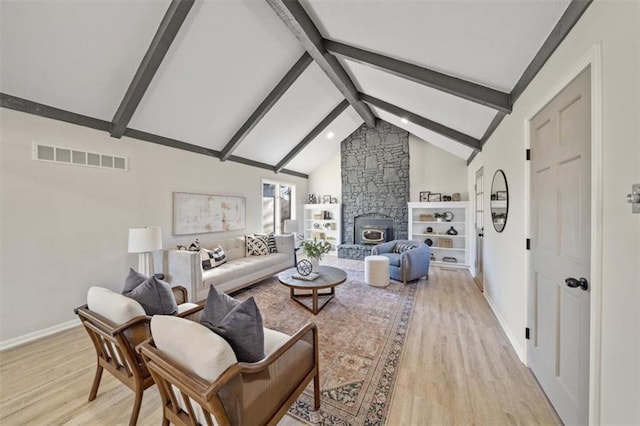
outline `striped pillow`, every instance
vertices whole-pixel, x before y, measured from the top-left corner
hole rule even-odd
[[[203,270],[208,270],[219,266],[226,263],[226,256],[222,247],[219,246],[213,250],[209,250],[202,248],[200,252]]]
[[[393,253],[397,253],[399,254],[417,247],[416,245],[409,243],[396,243],[392,251]]]

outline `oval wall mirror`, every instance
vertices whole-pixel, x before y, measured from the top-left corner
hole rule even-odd
[[[507,180],[503,171],[499,169],[495,172],[491,187],[491,194],[490,205],[493,227],[498,232],[502,232],[506,224],[508,215],[509,199]]]

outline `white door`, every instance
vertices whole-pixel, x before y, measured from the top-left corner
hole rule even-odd
[[[476,272],[475,281],[481,291],[483,291],[483,253],[484,213],[484,198],[483,175],[483,168],[481,168],[476,172],[475,187],[475,210],[476,208],[475,221],[476,247],[476,253],[475,266]]]
[[[529,297],[529,324],[531,333],[527,348],[530,367],[565,424],[588,424],[590,292],[588,286],[590,266],[591,125],[590,71],[586,70],[568,85],[531,121],[531,188],[532,192],[531,215],[532,226],[531,245],[532,276]]]

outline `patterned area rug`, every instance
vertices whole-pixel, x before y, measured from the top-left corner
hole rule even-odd
[[[291,408],[289,414],[309,424],[328,425],[377,425],[385,423],[415,301],[416,284],[405,285],[394,281],[386,288],[371,287],[364,283],[362,272],[347,270],[347,281],[336,287],[336,295],[317,316],[304,309],[289,297],[289,289],[280,284],[275,277],[233,296],[241,300],[253,295],[262,313],[265,326],[291,335],[308,322],[315,322],[319,330],[319,345],[321,380],[321,408],[316,412],[313,408],[312,384]]]

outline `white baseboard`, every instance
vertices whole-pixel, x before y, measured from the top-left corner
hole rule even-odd
[[[0,352],[6,350],[29,343],[31,342],[48,336],[80,325],[80,320],[76,318],[76,319],[34,332],[30,333],[0,342]]]
[[[484,296],[493,312],[500,324],[520,360],[524,364],[526,364],[525,359],[525,354],[523,348],[519,345],[517,340],[509,328],[507,327],[506,322],[489,297],[488,298],[487,292],[484,292]]]

